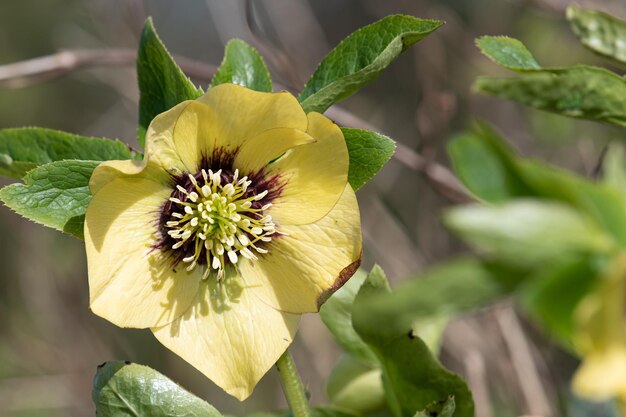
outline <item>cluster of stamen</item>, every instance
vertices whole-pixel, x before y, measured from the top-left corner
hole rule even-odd
[[[177,184],[180,198],[174,197],[168,199],[181,211],[173,211],[170,218],[165,224],[168,229],[167,234],[177,241],[172,247],[173,251],[185,246],[187,256],[181,260],[189,265],[185,268],[190,271],[200,264],[207,265],[202,279],[208,278],[211,269],[217,271],[218,280],[223,280],[225,267],[228,262],[236,268],[240,256],[253,260],[258,259],[255,253],[268,253],[262,246],[272,240],[271,235],[277,231],[270,215],[264,215],[264,211],[271,207],[271,202],[261,206],[261,202],[268,194],[268,190],[255,194],[248,191],[252,182],[245,176],[239,179],[239,171],[235,170],[230,182],[224,179],[221,170],[215,171],[201,169],[201,179],[189,174],[191,185],[187,189]]]

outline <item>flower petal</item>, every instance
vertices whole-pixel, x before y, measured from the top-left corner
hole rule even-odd
[[[85,225],[85,238],[89,272],[90,306],[93,312],[121,327],[133,327],[142,328],[163,325],[172,321],[186,310],[197,292],[201,274],[198,270],[188,274],[183,267],[174,268],[160,250],[155,248],[158,237],[157,225],[160,208],[170,195],[170,188],[162,184],[140,176],[114,179],[100,188],[93,198],[87,210]]]
[[[141,177],[150,179],[156,182],[166,184],[169,182],[169,177],[163,170],[146,161],[130,160],[110,160],[102,163],[96,167],[90,179],[89,185],[91,193],[95,195],[102,187],[117,178],[135,176],[141,173]]]
[[[572,383],[572,387],[577,394],[593,401],[602,401],[607,400],[615,396],[626,396],[626,349],[624,346],[614,345],[602,352],[595,352],[586,356],[574,376]]]
[[[307,126],[307,118],[296,98],[288,92],[272,93],[262,93],[232,84],[222,84],[211,88],[197,100],[209,106],[219,117],[219,131],[217,135],[217,146],[234,150],[238,148],[247,140],[266,130],[282,127],[305,131]]]
[[[173,136],[176,151],[178,155],[187,168],[187,172],[196,174],[200,169],[199,165],[202,159],[210,157],[215,146],[215,139],[218,131],[216,115],[209,107],[197,101],[193,101],[186,106],[178,118],[174,127]]]
[[[198,171],[198,166],[202,157],[213,151],[216,132],[218,123],[214,111],[197,101],[184,101],[171,109],[158,115],[151,123],[147,130],[145,159],[161,167],[167,172],[173,175],[183,172],[194,173]]]
[[[280,231],[288,235],[278,235],[268,246],[268,253],[256,261],[242,262],[239,268],[248,288],[270,305],[282,311],[293,313],[316,312],[321,304],[351,276],[359,266],[362,246],[359,213],[356,197],[351,187],[347,185],[340,199],[330,213],[314,224],[298,226],[294,225],[281,227]]]
[[[245,173],[249,175],[257,172],[264,168],[269,162],[277,158],[290,149],[301,145],[313,143],[315,139],[306,133],[302,131],[290,128],[277,128],[264,131],[245,142],[237,153],[235,157],[233,165]]]
[[[179,117],[183,110],[188,106],[191,101],[183,101],[169,110],[158,115],[154,118],[147,129],[144,159],[152,162],[160,166],[168,173],[175,175],[187,169],[177,152],[173,137],[174,128]]]
[[[165,326],[152,329],[157,339],[167,347],[199,370],[229,394],[241,400],[248,397],[259,380],[271,367],[291,343],[299,321],[299,315],[281,313],[264,303],[249,291],[241,287],[236,277],[227,277],[220,286],[212,277],[204,281],[192,306],[177,320]]]
[[[283,187],[278,197],[272,201],[273,205],[268,213],[281,224],[307,224],[315,222],[327,214],[333,207],[341,196],[347,183],[349,160],[348,152],[344,137],[337,125],[319,113],[308,113],[309,125],[307,131],[317,142],[291,149],[288,154],[267,166],[266,171],[266,178],[277,174]]]

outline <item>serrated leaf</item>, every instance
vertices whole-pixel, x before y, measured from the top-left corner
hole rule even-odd
[[[344,350],[348,352],[361,361],[372,366],[376,366],[378,362],[375,355],[356,332],[353,327],[352,322],[352,305],[357,294],[367,275],[364,271],[358,270],[356,274],[351,278],[324,303],[320,309],[320,317],[335,339]]]
[[[482,77],[478,78],[474,85],[475,89],[480,92],[515,101],[542,110],[570,117],[600,121],[626,127],[626,101],[622,100],[626,93],[626,84],[623,78],[616,74],[602,68],[580,65],[573,67],[539,70],[524,74],[517,78],[504,78]]]
[[[559,68],[541,68],[523,44],[515,39],[503,37],[484,37],[477,40],[477,44],[485,54],[496,63],[506,68],[523,73],[519,78],[508,78],[479,77],[473,85],[476,91],[519,102],[535,108],[570,117],[606,122],[626,127],[626,102],[622,99],[626,93],[626,81],[618,75],[604,68],[582,65]]]
[[[151,18],[148,18],[142,31],[137,58],[137,72],[140,96],[139,109],[139,121],[138,140],[140,145],[144,147],[146,130],[155,116],[173,107],[183,101],[196,99],[203,93],[202,89],[196,87],[182,71],[175,62],[158,36],[155,29]]]
[[[482,53],[498,64],[506,68],[513,70],[520,71],[539,69],[541,68],[531,53],[519,40],[503,36],[484,36],[477,39],[476,43]]]
[[[161,417],[218,417],[222,416],[214,407],[187,391],[160,373],[146,366],[118,361],[112,361],[99,366],[94,381],[92,398],[96,406],[96,414],[100,417],[140,416]]]
[[[384,69],[388,66],[407,48],[425,37],[441,26],[444,22],[433,20],[426,20],[404,15],[392,15],[384,18],[374,23],[364,27],[351,34],[324,58],[300,94],[299,99],[304,109],[308,112],[312,111],[323,112],[333,104],[348,97],[376,79]]]
[[[572,4],[567,9],[566,14],[572,29],[578,37],[583,45],[597,53],[613,59],[622,63],[626,63],[626,22],[607,14],[597,10],[585,8]]]
[[[423,410],[434,402],[446,401],[451,395],[455,398],[457,405],[456,417],[473,417],[474,409],[471,394],[465,383],[460,377],[444,368],[432,354],[424,342],[412,332],[410,326],[398,329],[388,319],[384,321],[379,317],[371,314],[370,307],[380,297],[388,300],[401,293],[393,292],[389,295],[383,284],[384,273],[378,268],[372,271],[356,297],[353,309],[353,322],[355,329],[376,354],[379,360],[383,374],[383,383],[390,408],[397,417],[413,417],[417,411]],[[420,300],[413,300],[415,305],[420,305]],[[450,292],[446,295],[450,299]]]
[[[573,253],[579,254],[592,253],[605,253],[614,249],[617,243],[590,219],[571,207],[560,203],[546,201],[525,199],[517,199],[498,206],[470,205],[455,208],[447,212],[444,218],[446,226],[475,248],[492,256],[510,263],[522,265],[533,264],[543,264]]]
[[[390,159],[395,151],[396,146],[394,141],[388,137],[372,131],[352,128],[341,128],[343,134],[348,148],[350,161],[349,166],[348,180],[355,192],[376,175],[376,174]]]
[[[272,82],[270,74],[261,55],[251,46],[242,40],[238,39],[232,39],[226,45],[224,58],[221,64],[213,78],[210,85],[211,87],[225,83],[231,83],[240,85],[257,91],[266,92],[272,92]]]
[[[91,193],[89,189],[89,180],[93,171],[100,161],[84,161],[68,160],[54,162],[40,166],[28,172],[24,178],[24,184],[12,184],[0,189],[0,201],[20,215],[35,222],[75,236],[82,239],[84,218],[87,206],[91,200]]]
[[[0,130],[0,175],[8,176],[14,178],[21,178],[29,171],[37,166],[55,161],[73,159],[99,161],[130,159],[135,157],[126,145],[117,140],[104,139],[80,136],[56,130],[39,128],[14,128]]]

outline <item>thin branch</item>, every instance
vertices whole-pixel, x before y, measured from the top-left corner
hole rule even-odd
[[[518,320],[515,312],[511,306],[507,306],[499,311],[496,316],[499,327],[510,354],[513,366],[518,377],[528,412],[533,415],[548,417],[552,415],[550,404],[543,385],[541,376],[533,357],[530,345]]]
[[[54,54],[0,66],[0,88],[21,88],[58,78],[80,69],[88,67],[106,67],[135,66],[136,52],[131,49],[81,49],[79,50],[64,50]],[[216,66],[177,56],[176,60],[186,74],[193,78],[204,79],[211,79],[216,70]]]
[[[136,51],[129,49],[97,49],[93,50],[65,50],[54,54],[5,65],[0,65],[0,88],[21,88],[64,76],[79,69],[93,67],[134,66],[136,58]],[[434,189],[452,201],[460,203],[468,202],[473,200],[468,192],[450,170],[444,166],[425,158],[421,155],[403,144],[398,143],[394,159],[410,169],[421,173],[427,179]],[[177,56],[175,59],[185,73],[193,78],[201,80],[210,80],[216,72],[216,66],[200,62],[189,58]],[[350,126],[377,131],[376,127],[342,108],[333,105],[326,114],[341,125]],[[278,90],[285,90],[290,88],[279,84],[274,84]]]
[[[451,171],[446,167],[426,158],[420,154],[401,143],[397,143],[396,153],[393,158],[408,168],[421,173],[437,191],[452,201],[460,203],[464,203],[474,201],[474,199]],[[351,126],[368,130],[379,131],[375,126],[340,107],[334,106],[325,111],[327,116],[342,125]]]

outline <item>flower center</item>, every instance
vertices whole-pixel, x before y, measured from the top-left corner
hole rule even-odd
[[[270,215],[262,215],[271,206],[271,202],[261,206],[259,202],[268,194],[267,190],[257,194],[249,192],[252,182],[245,176],[239,179],[239,171],[235,170],[232,176],[223,176],[221,169],[215,172],[201,169],[201,179],[189,174],[190,185],[186,188],[177,185],[179,199],[173,196],[169,200],[174,204],[169,219],[165,224],[168,235],[177,241],[170,247],[174,250],[185,250],[186,257],[181,260],[189,264],[186,269],[191,272],[198,264],[206,264],[206,270],[203,275],[203,279],[208,278],[211,268],[217,271],[218,280],[223,280],[225,267],[228,262],[236,268],[240,256],[253,260],[257,258],[254,252],[267,254],[267,250],[259,246],[266,242],[270,242],[276,229]]]

